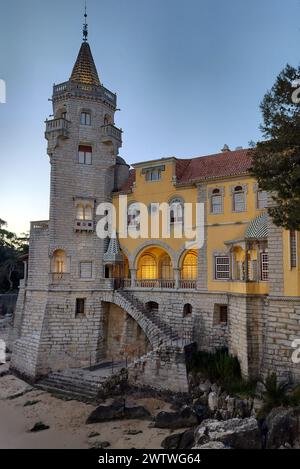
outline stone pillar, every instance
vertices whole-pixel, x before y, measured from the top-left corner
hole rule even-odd
[[[173,269],[174,273],[175,286],[175,290],[176,289],[180,288],[180,281],[181,269],[179,268],[175,268]]]
[[[136,285],[136,277],[137,269],[130,269],[131,279],[131,288],[134,288]]]

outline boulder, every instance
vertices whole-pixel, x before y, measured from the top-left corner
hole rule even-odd
[[[300,439],[300,410],[292,408],[279,407],[272,410],[267,417],[263,425],[263,430],[266,436],[266,449],[276,449],[287,444],[293,446],[296,441]]]
[[[209,380],[207,380],[205,381],[200,383],[198,387],[201,392],[204,393],[209,393],[211,389],[211,385],[212,386]]]
[[[167,449],[190,449],[193,447],[194,443],[194,432],[191,430],[187,430],[186,432],[174,434],[167,437],[163,440],[161,444],[162,448]]]
[[[210,419],[202,422],[195,432],[195,440],[197,445],[205,444],[207,439],[210,441],[218,441],[227,446],[237,449],[261,449],[262,443],[261,433],[256,419],[252,418],[241,419],[235,418],[225,421],[221,421]]]
[[[151,419],[151,415],[148,410],[141,406],[131,407],[127,407],[124,403],[124,401],[114,401],[112,404],[107,406],[103,405],[98,406],[95,410],[91,413],[86,422],[88,424],[115,420],[134,419],[138,419],[147,420]]]
[[[209,409],[211,412],[215,412],[218,408],[219,403],[219,399],[218,395],[214,392],[210,392],[208,396],[208,405]]]
[[[223,443],[216,441],[211,441],[211,442],[198,446],[198,445],[193,447],[192,449],[211,449],[216,450],[223,449],[227,449]]]
[[[194,410],[190,407],[186,407],[181,410],[177,412],[161,412],[156,416],[155,421],[155,428],[164,428],[177,429],[187,427],[191,427],[196,426],[199,422],[196,414]]]

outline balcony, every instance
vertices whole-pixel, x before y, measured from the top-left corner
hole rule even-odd
[[[124,279],[123,282],[124,289],[162,289],[173,289],[178,290],[176,289],[195,290],[196,288],[196,280],[180,280],[178,286],[176,281],[172,279],[138,279],[134,280],[128,279]]]
[[[59,97],[67,93],[71,93],[76,96],[90,96],[92,95],[102,99],[102,100],[115,108],[117,99],[115,94],[110,91],[101,85],[99,86],[76,83],[68,81],[57,85],[54,85],[53,90],[53,98]]]
[[[102,140],[101,138],[102,143],[107,144],[111,144],[115,142],[117,142],[121,147],[122,143],[122,130],[118,128],[111,124],[106,124],[108,125],[103,125],[101,128],[101,134]]]
[[[61,137],[62,138],[68,138],[69,136],[69,121],[63,118],[57,118],[45,121],[46,126],[45,137],[48,140],[54,137],[55,138]]]
[[[77,220],[75,221],[74,230],[80,232],[86,231],[84,232],[93,232],[94,230],[94,222],[91,220]]]

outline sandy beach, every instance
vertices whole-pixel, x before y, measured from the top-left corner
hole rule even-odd
[[[67,401],[59,399],[46,392],[33,388],[23,381],[12,375],[0,376],[0,449],[24,449],[29,448],[46,449],[87,449],[105,441],[110,442],[110,449],[143,448],[141,449],[159,448],[163,439],[172,433],[168,430],[157,429],[152,427],[152,422],[138,420],[116,421],[86,425],[87,418],[95,406],[75,401]],[[132,405],[136,404],[143,405],[154,415],[162,410],[169,410],[169,404],[157,399],[140,399],[128,398],[127,405]],[[29,430],[39,421],[50,427],[50,429],[33,433]],[[0,366],[0,373],[8,367],[8,364]],[[91,433],[100,434],[91,437]],[[132,432],[137,434],[130,436]]]

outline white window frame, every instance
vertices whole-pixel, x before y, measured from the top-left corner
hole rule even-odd
[[[262,210],[266,208],[267,208],[267,191],[261,190],[257,190],[256,197],[256,205],[258,210]],[[262,201],[265,201],[265,204],[262,206],[260,206],[260,205]],[[259,197],[263,194],[265,194],[265,197],[261,198]]]
[[[156,182],[161,180],[161,170],[157,168],[153,168],[152,170],[148,170],[146,173],[146,175],[145,180],[148,182]]]
[[[218,255],[214,256],[214,276],[215,280],[221,280],[223,281],[230,280],[230,270],[231,272],[230,265],[230,256],[225,256]],[[217,268],[221,266],[225,266],[229,268],[223,270]],[[225,260],[229,261],[225,263],[217,262],[221,260],[221,259]]]
[[[233,211],[237,213],[241,213],[246,211],[246,196],[245,191],[244,189],[237,191],[234,188],[233,193]],[[237,203],[236,200],[236,196],[242,196],[243,198],[243,200]],[[238,204],[241,204],[242,202],[242,208],[237,208]],[[235,187],[240,187],[238,186],[237,186]]]
[[[78,149],[78,162],[79,164],[90,165],[92,164],[92,151],[82,151]]]
[[[261,281],[268,281],[269,279],[269,257],[268,252],[261,252],[260,255],[260,277]]]
[[[289,231],[289,243],[290,263],[290,269],[292,269],[297,268],[298,262],[298,248],[297,231],[293,230],[294,231]],[[293,237],[292,235],[293,232]]]

